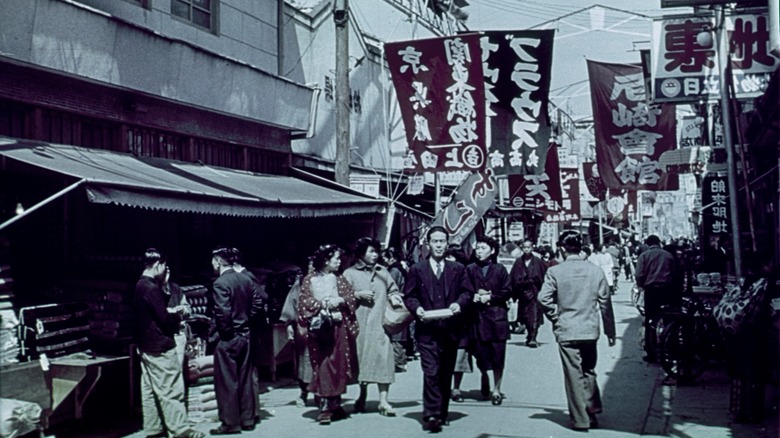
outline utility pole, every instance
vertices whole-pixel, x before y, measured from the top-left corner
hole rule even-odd
[[[728,82],[732,79],[726,76],[732,72],[726,67],[730,59],[730,46],[728,33],[726,27],[726,6],[720,5],[716,9],[719,13],[719,24],[717,28],[719,77],[721,100],[720,104],[723,129],[723,140],[727,154],[727,167],[730,215],[731,219],[732,250],[733,254],[734,272],[737,282],[742,276],[742,252],[740,234],[738,199],[739,195],[737,189],[736,154],[731,123],[732,119]]]
[[[349,75],[349,17],[348,0],[334,0],[333,15],[335,24],[336,60],[336,76],[335,81],[336,93],[336,146],[335,169],[335,181],[343,185],[350,186],[350,98]]]

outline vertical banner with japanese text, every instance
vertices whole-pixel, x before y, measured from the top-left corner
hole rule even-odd
[[[508,175],[509,197],[509,204],[514,207],[525,208],[547,211],[556,211],[560,205],[562,200],[559,161],[556,143],[549,143],[544,172],[538,175]]]
[[[498,186],[491,169],[486,169],[479,172],[475,172],[469,175],[457,189],[448,205],[438,213],[432,222],[430,226],[442,226],[450,233],[449,243],[462,243],[485,213],[493,207],[498,190]]]
[[[485,92],[478,34],[474,33],[447,37],[385,43],[385,52],[399,103],[410,151],[404,161],[404,170],[408,172],[476,171],[484,168],[486,159],[485,138]]]
[[[731,223],[728,200],[728,180],[726,176],[721,174],[708,174],[703,178],[702,185],[702,210],[701,215],[702,229],[705,237],[711,236],[730,235]]]
[[[579,168],[566,168],[560,167],[561,203],[556,210],[545,213],[544,221],[552,223],[568,223],[574,221],[579,221],[581,217],[580,208]]]
[[[675,106],[671,104],[647,104],[646,92],[641,65],[602,63],[588,60],[588,66],[595,131],[596,155],[600,175],[608,188],[625,190],[678,190],[678,175],[664,173],[657,161],[663,152],[674,149],[676,145],[676,121]]]
[[[487,117],[487,144],[488,164],[497,175],[520,174],[541,174],[544,170],[551,130],[548,111],[554,30],[526,30],[522,31],[490,31],[482,33],[481,43]]]

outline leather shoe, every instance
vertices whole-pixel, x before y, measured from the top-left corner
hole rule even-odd
[[[464,402],[464,399],[460,390],[456,389],[454,391],[453,389],[451,396],[451,400],[459,403]]]
[[[429,417],[423,426],[423,430],[428,431],[432,433],[439,433],[442,429],[442,422],[439,418],[433,417]]]
[[[210,435],[229,435],[240,434],[241,432],[241,428],[230,428],[223,426],[225,425],[220,425],[220,426],[216,428],[209,431]]]

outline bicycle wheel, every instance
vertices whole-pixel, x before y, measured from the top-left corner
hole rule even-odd
[[[689,383],[695,381],[704,371],[706,367],[706,358],[702,353],[697,341],[695,323],[694,321],[679,320],[670,322],[664,331],[659,348],[659,357],[662,367],[667,374],[682,383]]]

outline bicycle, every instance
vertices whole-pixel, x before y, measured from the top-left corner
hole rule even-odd
[[[656,331],[658,342],[658,359],[666,374],[681,383],[691,383],[701,376],[711,362],[723,360],[723,337],[712,313],[712,304],[699,299],[688,297],[683,297],[682,307],[672,307],[664,306],[656,324]]]

